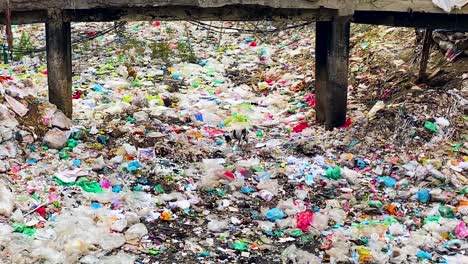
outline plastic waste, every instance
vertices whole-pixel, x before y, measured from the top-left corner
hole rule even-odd
[[[284,217],[284,213],[281,209],[277,208],[273,208],[269,210],[268,210],[266,214],[265,215],[266,219],[270,220],[271,221],[279,220],[283,218]]]
[[[101,156],[95,160],[92,165],[92,170],[97,171],[99,171],[103,169],[106,165],[103,157]]]
[[[107,256],[102,257],[99,262],[101,264],[121,264],[134,263],[136,259],[136,257],[126,253],[120,252],[115,255]]]
[[[263,191],[267,191],[274,195],[275,197],[278,193],[279,186],[278,184],[278,180],[276,179],[263,179],[258,183],[257,188]]]
[[[272,232],[275,226],[275,223],[274,222],[264,221],[258,221],[258,224],[259,228],[265,232]]]
[[[61,149],[66,146],[68,137],[67,132],[56,128],[54,128],[50,130],[44,135],[43,144],[49,147],[50,148],[57,149]]]
[[[339,208],[333,208],[328,211],[329,219],[333,220],[336,223],[340,225],[343,225],[346,219],[346,212],[343,210]]]
[[[385,103],[382,101],[377,101],[377,102],[369,111],[367,115],[368,118],[373,118],[376,114],[379,111],[385,108]]]
[[[211,219],[208,223],[207,226],[208,230],[215,232],[220,232],[227,228],[228,224],[228,222],[224,220]]]
[[[318,230],[324,230],[328,228],[329,215],[328,217],[328,215],[321,212],[315,212],[313,215],[312,226]]]
[[[429,132],[434,133],[438,132],[439,129],[436,124],[430,121],[426,121],[424,124],[424,126]]]
[[[377,182],[382,183],[383,183],[385,187],[392,188],[396,186],[397,180],[395,178],[387,176],[381,176],[383,177],[378,177]]]
[[[293,244],[288,247],[282,252],[281,257],[283,263],[288,263],[290,262],[294,264],[318,264],[323,262],[316,256],[306,251],[297,248],[296,245]]]
[[[105,235],[101,237],[100,238],[98,244],[105,250],[112,250],[121,247],[126,241],[126,236],[125,238],[122,234],[114,233],[110,233],[112,234]]]
[[[133,242],[140,239],[144,236],[148,234],[148,231],[145,225],[141,223],[137,223],[129,227],[129,228],[125,233],[125,239],[128,243]]]
[[[442,261],[444,261],[444,263],[453,264],[463,264],[468,262],[468,256],[460,254],[456,254],[452,256],[444,256],[442,257]]]
[[[117,220],[114,222],[113,222],[111,226],[112,230],[119,232],[122,232],[127,226],[127,220],[124,218]]]
[[[416,254],[417,257],[423,259],[432,259],[432,254],[426,251],[420,250],[418,250]]]
[[[296,216],[297,228],[301,229],[304,232],[306,232],[308,228],[312,223],[313,219],[313,212],[309,211],[305,211],[300,213]]]
[[[0,181],[0,215],[9,216],[11,215],[14,208],[15,195],[4,183]]]
[[[444,10],[444,11],[448,13],[452,11],[453,9],[460,8],[467,4],[468,4],[468,2],[464,0],[432,0],[433,3],[437,6]]]
[[[54,127],[58,127],[59,129],[66,130],[70,129],[73,125],[72,121],[62,112],[58,110],[57,109],[51,118],[51,125]]]
[[[367,164],[365,160],[360,158],[361,159],[357,159],[356,161],[356,165],[361,169],[363,169],[367,167]]]
[[[385,37],[390,39],[383,50],[376,38],[379,28],[353,29],[357,44],[350,59],[350,70],[355,77],[350,91],[353,95],[344,127],[330,131],[315,123],[317,98],[308,87],[315,79],[309,70],[308,49],[313,29],[307,26],[283,31],[284,23],[265,21],[254,25],[260,30],[275,32],[264,39],[243,34],[213,34],[212,28],[228,33],[247,26],[233,21],[208,23],[162,22],[130,23],[100,34],[101,24],[76,24],[73,29],[78,39],[96,34],[94,40],[74,45],[75,68],[73,80],[73,122],[46,100],[47,72],[45,63],[33,53],[9,64],[0,64],[0,174],[5,176],[0,187],[0,211],[6,211],[0,224],[0,263],[148,263],[170,259],[174,262],[206,262],[363,263],[406,263],[431,262],[466,263],[468,200],[466,146],[463,133],[465,100],[462,96],[468,75],[452,71],[444,77],[461,79],[448,89],[424,89],[412,84],[401,97],[405,85],[393,85],[413,74],[398,39],[413,32],[394,28],[385,28]],[[456,50],[466,37],[464,33],[436,31],[432,34],[441,48],[450,48],[446,57],[455,58],[460,51]],[[20,46],[29,40],[34,47],[44,38],[41,26],[12,26],[15,35],[24,34]],[[243,129],[249,132],[248,141],[238,144],[225,140]],[[382,72],[394,76],[390,82],[381,82]],[[53,133],[59,134],[58,140],[43,141]],[[383,59],[391,63],[370,65]],[[4,199],[4,193],[13,195],[13,199]]]
[[[325,177],[331,179],[337,180],[341,178],[341,168],[337,166],[333,168],[328,168],[326,171]]]
[[[456,227],[454,231],[457,238],[462,239],[464,239],[468,237],[468,229],[465,223],[466,222],[460,221]]]
[[[429,190],[423,189],[421,190],[420,190],[416,193],[417,197],[417,200],[423,203],[427,203],[429,200],[431,196],[430,197],[430,193]]]
[[[20,116],[22,117],[26,115],[28,111],[28,108],[24,105],[12,97],[8,95],[5,95],[5,99],[6,101],[14,112]]]
[[[233,244],[233,248],[238,251],[244,251],[248,249],[248,244],[246,242],[240,241],[235,241]]]
[[[439,118],[435,118],[435,122],[438,126],[442,127],[446,127],[450,126],[450,121],[443,117],[437,117]]]

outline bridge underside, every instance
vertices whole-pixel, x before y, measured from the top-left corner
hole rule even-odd
[[[346,11],[327,8],[308,9],[288,8],[287,9],[267,7],[259,5],[230,5],[221,7],[210,7],[206,8],[181,6],[135,7],[108,8],[78,9],[61,9],[11,10],[11,24],[45,23],[50,18],[50,11],[57,10],[61,11],[63,22],[101,22],[122,20],[131,21],[172,20],[225,21],[246,21],[269,20],[291,19],[309,21],[330,21],[337,17],[348,16],[351,22],[358,23],[407,27],[440,28],[464,31],[468,31],[468,10],[463,13],[446,13],[440,12],[436,13],[422,12],[378,11],[362,10]],[[6,24],[5,9],[0,9],[0,24]]]
[[[60,1],[56,0],[42,1],[14,0],[0,0],[0,23],[7,24],[46,23],[47,58],[49,95],[50,101],[58,106],[67,116],[72,116],[71,79],[71,45],[70,22],[98,22],[122,20],[128,21],[143,20],[192,20],[207,21],[214,20],[237,21],[273,20],[290,19],[309,21],[317,21],[316,34],[316,73],[317,121],[326,125],[329,129],[342,125],[346,119],[347,84],[348,80],[349,28],[351,22],[358,23],[436,29],[440,28],[463,31],[468,31],[468,5],[451,13],[446,13],[433,5],[430,0],[396,1],[377,0],[372,2],[339,0],[260,1],[238,0],[231,1],[211,0],[204,1],[188,0],[160,1],[139,0],[118,0],[98,1],[94,0]],[[10,17],[5,16],[10,12]]]

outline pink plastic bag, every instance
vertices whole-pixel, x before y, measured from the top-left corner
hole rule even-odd
[[[308,228],[312,223],[313,217],[313,212],[311,211],[304,211],[300,213],[296,216],[297,228],[301,229],[304,232],[306,232]]]
[[[456,227],[454,231],[457,237],[457,238],[462,239],[466,239],[464,238],[468,237],[468,229],[463,221],[460,221],[458,225]]]

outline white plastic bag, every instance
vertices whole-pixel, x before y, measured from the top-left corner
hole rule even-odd
[[[468,0],[432,0],[433,3],[437,6],[444,10],[444,11],[448,13],[452,11],[454,9],[460,9],[467,4],[468,4]]]
[[[0,182],[0,215],[9,216],[10,216],[13,210],[15,197],[14,193],[10,191],[8,187],[2,182]]]

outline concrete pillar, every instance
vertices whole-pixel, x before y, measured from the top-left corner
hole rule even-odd
[[[317,123],[324,123],[328,130],[342,125],[346,122],[347,102],[348,70],[349,50],[350,23],[348,17],[339,17],[332,21],[318,21],[316,24],[316,112]]]
[[[49,14],[46,24],[46,40],[47,58],[48,80],[49,101],[57,106],[57,108],[63,111],[65,115],[71,118],[72,116],[72,73],[71,50],[71,33],[70,22],[63,22],[61,11],[51,11]]]

